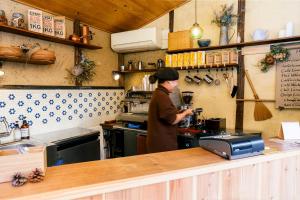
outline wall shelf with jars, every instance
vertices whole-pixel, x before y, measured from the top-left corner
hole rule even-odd
[[[175,68],[178,70],[197,69],[222,68],[233,67],[237,67],[238,65],[238,50],[236,49],[225,49],[227,50],[207,51],[195,51],[179,53],[166,54],[165,62],[167,67],[170,67]]]

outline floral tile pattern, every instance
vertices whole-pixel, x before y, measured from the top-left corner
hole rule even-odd
[[[50,89],[44,90],[34,89],[30,90],[26,89],[2,89],[0,92],[0,121],[4,116],[10,124],[18,120],[20,124],[23,119],[26,119],[30,125],[31,133],[39,133],[80,126],[96,126],[105,120],[114,119],[120,110],[120,103],[124,96],[124,89],[97,89],[77,90],[79,89],[67,90],[62,89],[60,90]]]

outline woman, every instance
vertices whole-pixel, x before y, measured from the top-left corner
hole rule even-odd
[[[150,77],[150,82],[155,83],[158,79],[158,85],[157,89],[153,93],[149,108],[148,116],[147,145],[148,153],[175,150],[177,149],[177,129],[176,124],[178,123],[185,117],[192,114],[192,110],[188,109],[181,113],[179,113],[169,97],[169,93],[171,93],[178,84],[179,74],[175,69],[169,68],[160,68],[155,74]]]

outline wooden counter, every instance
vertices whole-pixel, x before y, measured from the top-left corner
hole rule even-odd
[[[136,156],[99,161],[74,164],[48,168],[44,182],[34,184],[30,183],[18,188],[14,188],[8,183],[0,184],[0,199],[74,199],[129,200],[166,200],[225,199],[300,199],[300,148],[296,146],[278,144],[271,142],[266,145],[271,149],[267,149],[264,155],[231,161],[225,160],[216,155],[199,148]]]

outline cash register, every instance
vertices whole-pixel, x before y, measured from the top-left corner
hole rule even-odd
[[[240,132],[238,131],[226,131],[225,134],[220,134],[212,136],[203,137],[199,137],[198,142],[199,142],[199,146],[220,156],[230,160],[248,157],[263,154],[264,148],[264,143],[259,132],[247,131]]]

